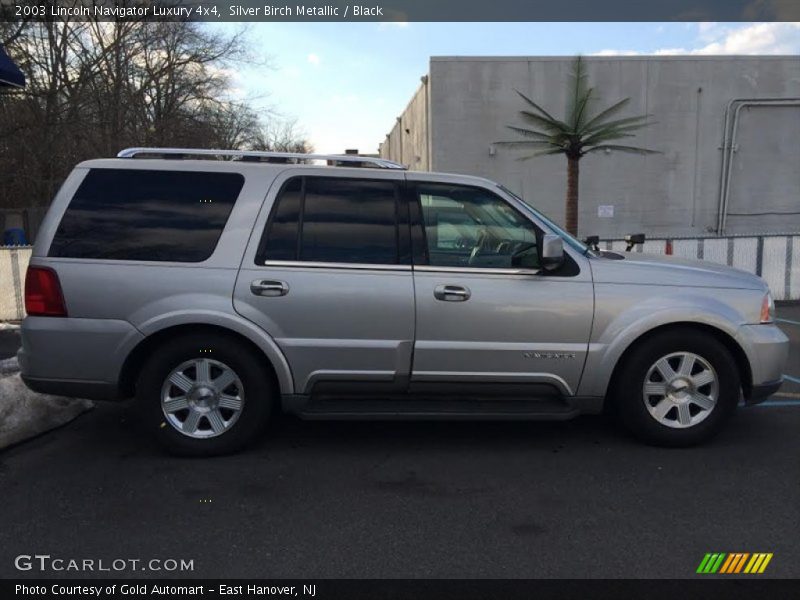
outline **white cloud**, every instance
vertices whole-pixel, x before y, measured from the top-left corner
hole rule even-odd
[[[693,54],[795,54],[800,53],[800,23],[787,23],[774,22],[770,23],[758,23],[731,30],[723,30],[717,38],[703,47],[689,52]]]
[[[790,55],[800,54],[800,23],[792,22],[772,22],[768,23],[756,23],[734,28],[723,27],[716,23],[698,23],[698,48],[683,48],[677,47],[656,49],[652,54],[659,56],[670,55],[757,55],[781,54]],[[645,54],[640,52],[625,50],[605,49],[592,54],[596,56],[629,56]]]
[[[725,27],[718,23],[714,22],[699,22],[697,25],[697,44],[707,44],[719,40],[726,32]]]
[[[395,28],[405,28],[409,27],[409,22],[405,21],[386,21],[379,23],[379,29],[385,29],[390,27]]]
[[[620,50],[608,49],[604,49],[597,52],[590,54],[593,56],[635,56],[640,54],[639,52],[630,50]]]
[[[688,54],[691,52],[683,48],[663,48],[655,51],[653,54],[657,56],[682,55]]]
[[[307,61],[311,64],[315,66],[319,66],[321,61],[320,57],[317,54],[313,53],[309,53],[307,57]]]

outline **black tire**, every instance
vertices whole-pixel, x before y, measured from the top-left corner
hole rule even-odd
[[[232,337],[218,334],[192,333],[173,338],[158,347],[144,364],[137,382],[136,395],[139,413],[146,431],[150,433],[163,448],[172,454],[184,456],[211,456],[228,454],[239,450],[248,444],[264,429],[278,395],[277,387],[271,370],[264,364],[266,359]],[[243,388],[243,401],[237,418],[225,431],[213,437],[198,438],[190,437],[178,430],[166,416],[162,406],[162,386],[172,371],[185,362],[203,358],[210,359],[231,369],[238,378]],[[211,428],[211,421],[201,421],[207,430]]]
[[[687,447],[707,441],[719,433],[725,423],[735,411],[740,398],[741,389],[739,372],[735,359],[725,345],[711,335],[688,328],[679,328],[659,333],[637,345],[629,351],[615,380],[615,388],[612,392],[616,411],[626,428],[642,441],[653,445],[673,447]],[[649,370],[660,359],[671,353],[689,352],[698,356],[707,362],[716,374],[718,383],[716,403],[702,421],[684,428],[675,428],[661,423],[651,414],[646,404],[643,388]],[[658,403],[658,396],[647,398],[651,405]],[[671,412],[670,416],[677,421],[677,412]]]

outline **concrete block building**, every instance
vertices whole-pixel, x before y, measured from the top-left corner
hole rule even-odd
[[[658,150],[660,154],[641,156],[611,152],[590,154],[581,160],[579,235],[597,234],[608,239],[636,231],[666,237],[800,232],[800,56],[648,56],[644,57],[586,57],[589,82],[599,93],[601,108],[627,96],[632,100],[619,117],[650,114],[655,123],[624,142]],[[406,164],[410,169],[465,173],[487,177],[502,183],[557,220],[563,222],[567,159],[560,155],[518,160],[526,151],[497,145],[494,141],[519,139],[506,125],[525,125],[517,113],[526,107],[513,90],[519,89],[557,117],[566,112],[566,88],[573,57],[432,57],[428,74],[380,147],[380,156]]]

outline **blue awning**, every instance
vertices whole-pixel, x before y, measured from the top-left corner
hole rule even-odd
[[[23,88],[25,85],[25,78],[21,70],[17,67],[6,53],[0,44],[0,87],[10,87]]]

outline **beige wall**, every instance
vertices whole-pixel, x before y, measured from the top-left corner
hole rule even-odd
[[[380,146],[379,151],[381,157],[406,165],[410,170],[431,170],[430,153],[430,146],[429,109],[430,105],[429,88],[429,77],[422,77],[422,83],[415,93],[402,115],[398,117],[391,132]]]
[[[649,56],[645,57],[586,57],[590,84],[599,91],[601,108],[627,96],[632,100],[619,117],[648,113],[656,123],[625,142],[658,150],[658,155],[636,156],[614,152],[588,155],[581,162],[579,235],[597,234],[606,239],[642,230],[652,236],[705,236],[716,229],[719,204],[723,122],[726,105],[734,98],[800,98],[800,56]],[[524,125],[518,112],[526,106],[513,90],[518,89],[558,116],[566,110],[565,90],[573,57],[432,57],[429,84],[420,88],[390,135],[384,150],[386,156],[418,169],[478,175],[502,183],[557,220],[563,222],[567,161],[559,155],[520,161],[525,151],[492,145],[495,141],[517,138],[506,125]],[[797,141],[800,137],[800,106],[784,107],[754,107],[741,111],[733,162],[726,234],[789,233],[800,231],[800,171],[797,167]],[[430,160],[415,161],[415,156],[424,156],[417,133],[424,129],[430,133]],[[598,206],[614,206],[613,217],[599,217]],[[421,111],[425,91],[429,93],[429,113]]]

